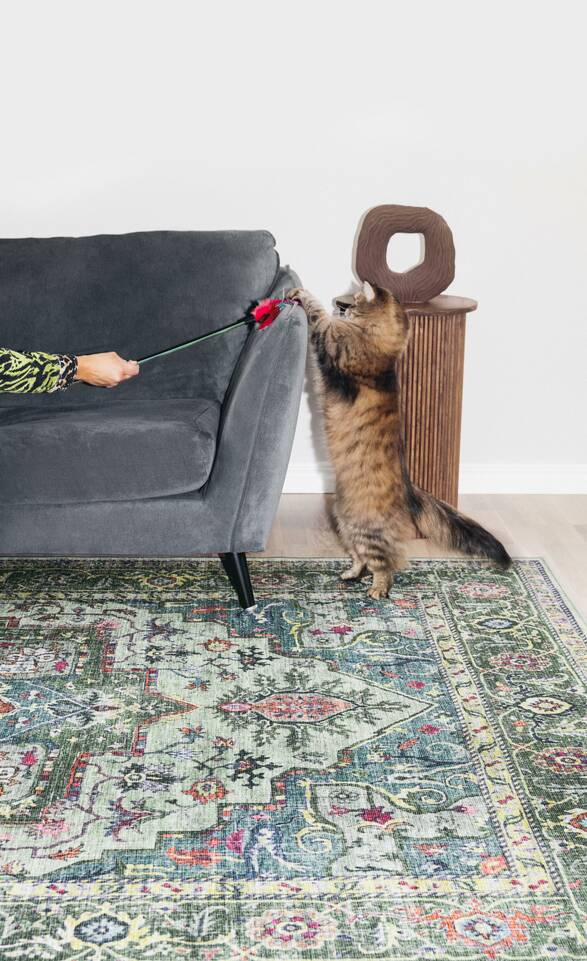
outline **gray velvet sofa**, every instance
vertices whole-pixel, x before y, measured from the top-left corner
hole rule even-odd
[[[263,549],[280,496],[294,434],[305,367],[307,324],[302,308],[290,305],[267,330],[241,328],[144,366],[138,377],[111,390],[76,384],[67,391],[44,395],[0,394],[0,554],[166,556],[218,553],[244,607],[254,605],[245,552]],[[116,349],[125,358],[138,359],[245,317],[255,300],[278,295],[300,281],[289,268],[281,268],[272,235],[265,231],[178,232],[158,231],[121,235],[0,241],[0,344],[8,347],[83,354]]]

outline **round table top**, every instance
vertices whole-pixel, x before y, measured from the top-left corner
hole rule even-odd
[[[475,311],[478,305],[474,299],[442,294],[426,302],[416,303],[407,303],[403,305],[408,315],[428,316],[449,315]],[[338,296],[334,300],[343,303],[350,303],[352,299],[352,294]]]
[[[409,315],[427,316],[436,315],[445,315],[470,312],[475,311],[478,305],[477,301],[473,299],[451,295],[445,295],[443,294],[433,298],[427,302],[403,304],[404,308]]]

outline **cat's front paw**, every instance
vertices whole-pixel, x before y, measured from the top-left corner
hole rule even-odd
[[[296,300],[302,303],[305,295],[308,293],[301,287],[296,287],[289,290],[286,294],[286,299],[291,300]]]

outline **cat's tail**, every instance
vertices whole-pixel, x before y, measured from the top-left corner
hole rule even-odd
[[[412,519],[419,533],[443,546],[459,551],[464,554],[485,557],[495,562],[500,568],[507,569],[511,564],[511,558],[501,542],[479,524],[429,493],[417,487],[408,481],[406,488],[407,501]]]

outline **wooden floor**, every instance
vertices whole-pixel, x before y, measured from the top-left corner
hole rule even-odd
[[[543,559],[575,608],[587,621],[587,496],[576,495],[462,495],[459,507],[489,529],[502,540],[513,557],[537,557]],[[311,494],[283,494],[265,556],[314,556],[318,557],[341,556],[343,552],[328,520],[329,495]],[[410,543],[410,555],[414,557],[441,557],[444,553],[426,541],[417,540]]]

